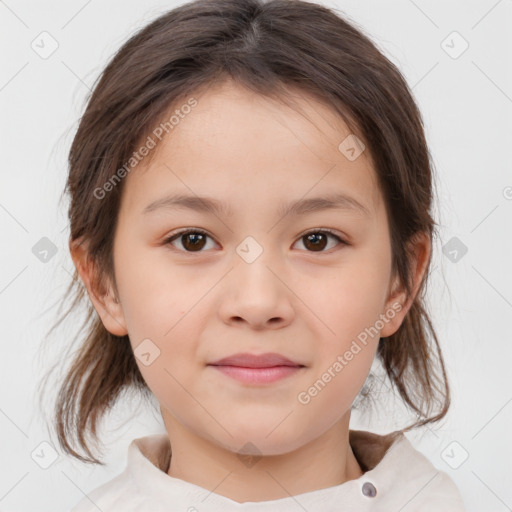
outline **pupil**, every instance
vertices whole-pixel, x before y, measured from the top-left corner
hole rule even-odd
[[[325,245],[326,237],[322,234],[313,233],[306,236],[308,242],[313,241],[316,243],[313,245],[313,249],[316,250],[321,250],[325,248]],[[323,244],[318,245],[317,243],[319,238],[323,238]]]
[[[183,246],[188,249],[201,249],[204,245],[204,235],[200,233],[193,234],[189,234],[183,235],[182,239]],[[326,244],[326,238],[324,234],[318,233],[313,233],[305,236],[306,240],[305,245],[312,244],[311,247],[313,251],[321,251],[325,248]],[[189,239],[191,241],[189,244]],[[184,238],[185,242],[183,242]]]
[[[200,233],[196,233],[198,234],[189,234],[182,236],[187,240],[192,239],[196,241],[193,241],[191,247],[197,249],[197,248],[201,249],[202,247],[201,242],[205,243],[204,242],[204,236]],[[184,247],[189,248],[190,248],[188,243],[183,243]]]

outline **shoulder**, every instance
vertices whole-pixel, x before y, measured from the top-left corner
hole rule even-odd
[[[396,491],[395,501],[406,510],[425,512],[433,510],[437,512],[464,512],[463,500],[457,487],[448,474],[434,466],[426,456],[414,447],[408,439],[402,434],[397,439],[390,449],[390,463],[386,469],[395,473],[390,479],[395,485]]]
[[[112,512],[116,511],[131,512],[154,511],[159,510],[153,502],[152,495],[148,490],[154,486],[158,486],[166,475],[162,471],[169,454],[165,451],[166,445],[166,436],[158,435],[153,435],[133,440],[128,447],[126,467],[121,473],[84,496],[69,512]]]
[[[144,499],[139,490],[125,470],[124,472],[85,495],[69,512],[97,512],[100,510],[105,512],[117,510],[129,511],[142,510],[139,506]]]
[[[428,479],[424,485],[418,489],[417,494],[412,496],[411,504],[416,501],[416,508],[411,505],[411,510],[422,512],[434,510],[438,512],[464,512],[464,505],[462,497],[455,483],[448,474],[440,470],[434,468],[434,472]]]

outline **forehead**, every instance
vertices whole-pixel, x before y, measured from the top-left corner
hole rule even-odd
[[[191,95],[198,103],[179,117],[179,121],[160,142],[156,139],[157,145],[152,154],[127,176],[123,192],[123,203],[139,213],[151,202],[169,193],[216,197],[244,205],[254,197],[266,197],[268,204],[334,192],[346,192],[375,213],[382,201],[370,153],[366,148],[356,159],[346,150],[358,142],[344,121],[328,106],[303,93],[291,90],[293,102],[299,108],[293,108],[279,101],[258,95],[229,81],[198,95]],[[170,117],[178,106],[174,105],[166,119]],[[359,153],[361,146],[354,149]]]

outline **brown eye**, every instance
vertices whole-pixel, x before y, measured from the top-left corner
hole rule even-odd
[[[183,252],[204,252],[203,250],[207,244],[207,239],[214,240],[204,230],[197,228],[180,231],[172,235],[164,241],[164,246],[169,244]],[[329,239],[333,240],[337,240],[340,245],[349,245],[338,236],[328,230],[311,231],[301,236],[299,240],[303,242],[304,246],[308,252],[326,252],[326,248],[329,244]],[[176,247],[177,242],[181,244],[182,248]],[[328,247],[330,250],[332,247]]]
[[[179,241],[184,249],[179,249],[185,252],[202,252],[202,250],[206,245],[206,240],[211,237],[204,231],[199,229],[195,229],[191,230],[182,231],[173,235],[164,242],[166,244],[170,244],[174,246],[174,241]]]
[[[303,235],[300,239],[308,251],[309,252],[326,252],[325,249],[328,244],[328,238],[336,239],[340,243],[346,245],[346,243],[338,236],[334,234],[329,231],[321,230],[312,231]]]

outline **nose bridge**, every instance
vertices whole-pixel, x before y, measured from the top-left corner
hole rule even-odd
[[[236,263],[238,277],[244,279],[255,280],[256,283],[260,281],[266,281],[271,277],[275,279],[275,274],[268,269],[279,264],[276,259],[278,252],[275,248],[271,248],[269,240],[271,236],[265,236],[260,234],[255,236],[251,235],[246,236],[238,245],[235,249],[238,261]]]
[[[252,236],[247,236],[236,249],[235,262],[223,292],[223,297],[220,303],[219,314],[225,322],[230,322],[243,320],[254,329],[269,328],[280,328],[289,324],[294,315],[294,309],[288,289],[279,277],[281,265],[277,256],[278,250],[267,249]]]
[[[230,283],[230,294],[240,304],[244,303],[272,308],[286,301],[286,296],[288,288],[285,284],[284,260],[280,257],[281,249],[278,243],[275,247],[271,245],[272,234],[263,232],[259,234],[246,236],[235,248],[234,267],[231,272]]]

